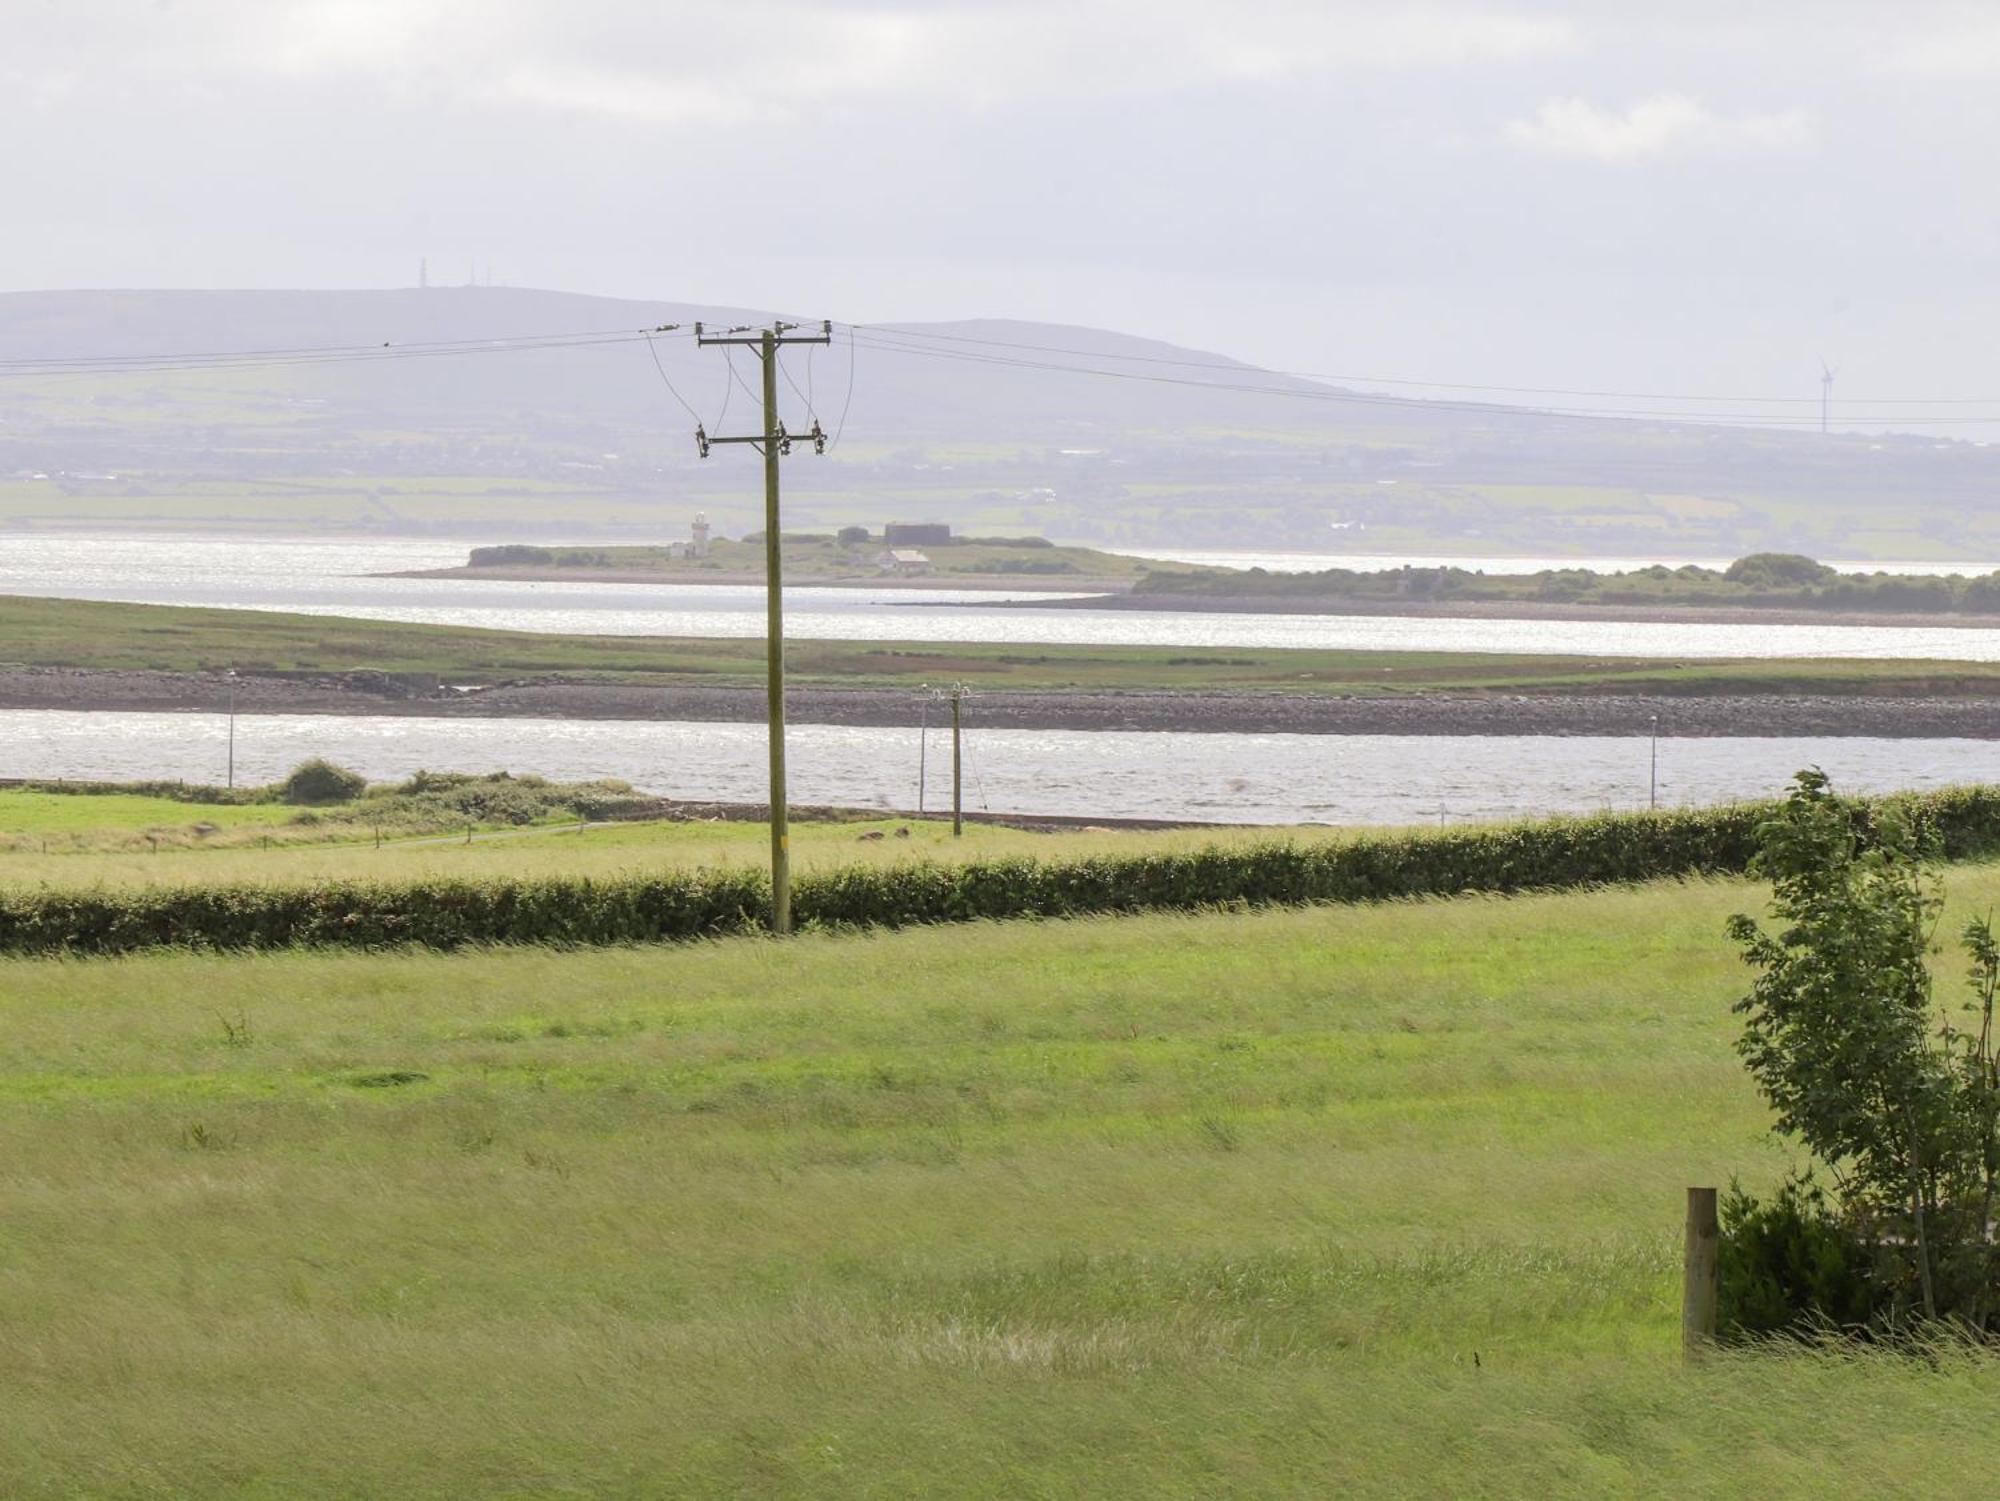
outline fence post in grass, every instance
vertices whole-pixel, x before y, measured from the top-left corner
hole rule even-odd
[[[1716,1189],[1712,1187],[1690,1187],[1687,1191],[1684,1264],[1683,1327],[1684,1357],[1694,1359],[1715,1342],[1717,1336],[1719,1293],[1719,1233]]]

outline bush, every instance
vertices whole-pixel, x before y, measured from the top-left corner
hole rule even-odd
[[[853,525],[840,528],[836,534],[836,540],[839,544],[847,546],[865,545],[871,541],[871,534],[866,526]]]
[[[1731,582],[1754,586],[1791,585],[1795,586],[1822,582],[1838,577],[1837,571],[1805,555],[1770,552],[1747,555],[1732,562],[1723,573],[1723,578]]]
[[[1726,1338],[1805,1332],[1830,1327],[1856,1332],[1880,1326],[1889,1310],[1888,1290],[1876,1274],[1875,1256],[1862,1236],[1839,1219],[1819,1186],[1807,1175],[1788,1179],[1771,1200],[1759,1203],[1733,1182],[1721,1205],[1719,1328]]]
[[[360,774],[320,758],[313,758],[294,768],[280,784],[282,798],[288,804],[314,806],[352,802],[366,790],[366,779]]]

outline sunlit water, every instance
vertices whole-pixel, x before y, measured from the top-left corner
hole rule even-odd
[[[1248,823],[1408,824],[1647,806],[1650,745],[1646,738],[1337,736],[989,730],[972,727],[967,734],[967,807],[1012,812]],[[535,773],[564,781],[612,776],[669,796],[692,800],[762,801],[765,775],[764,729],[753,724],[314,716],[237,716],[234,753],[239,781],[269,782],[311,755],[323,755],[382,780],[424,768]],[[1883,790],[2000,779],[2000,743],[1974,740],[1754,739],[1660,741],[1657,792],[1662,805],[1697,805],[1774,795],[1802,765],[1822,765],[1845,791]],[[227,722],[218,715],[0,711],[0,777],[222,781],[227,754]],[[919,730],[803,725],[789,732],[791,797],[797,802],[906,809],[916,807],[922,743]],[[948,799],[949,740],[935,729],[929,737],[927,802],[934,810]]]
[[[0,593],[255,609],[545,632],[757,638],[764,633],[762,591],[756,586],[480,582],[376,577],[370,575],[461,563],[471,542],[422,539],[268,540],[218,537],[0,535]],[[788,632],[797,638],[1186,647],[1295,647],[1693,658],[1748,656],[1917,658],[2000,661],[2000,630],[1932,627],[1484,620],[990,608],[1003,598],[1048,599],[958,590],[787,589]]]

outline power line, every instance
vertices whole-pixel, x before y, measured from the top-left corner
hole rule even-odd
[[[1134,354],[986,338],[886,325],[848,324],[848,381],[833,441],[839,442],[851,405],[858,347],[927,358],[1345,405],[1408,407],[1418,401],[1426,411],[1459,411],[1473,416],[1555,419],[1623,418],[1729,426],[1810,427],[1819,422],[1820,397],[1751,397],[1401,380],[1394,378],[1265,370],[1238,362]],[[676,324],[647,328],[371,345],[321,345],[137,355],[0,357],[0,378],[59,379],[330,365],[599,348],[644,340],[664,383],[688,412],[694,410],[673,386],[654,346],[657,337],[686,336]],[[1569,396],[1607,400],[1804,405],[1805,412],[1684,411],[1639,407],[1563,405],[1526,407],[1447,397],[1414,398],[1371,392],[1314,388],[1320,383],[1338,381],[1518,395]],[[1923,426],[1990,425],[2000,421],[2000,413],[1939,415],[1874,412],[1869,407],[1999,407],[2000,398],[1857,398],[1842,404],[1845,425]],[[1143,370],[1104,368],[1105,363],[1215,371],[1235,379],[1197,379]],[[727,411],[729,383],[747,388],[731,361],[722,410]],[[782,372],[812,414],[815,397]],[[1303,386],[1276,386],[1270,380],[1312,382]]]
[[[924,347],[874,336],[860,341],[863,347],[927,358],[1192,388],[1338,404],[1409,407],[1419,404],[1411,398],[1331,389],[1320,390],[1252,384],[1240,381],[1205,381],[1182,377]],[[1480,416],[1583,420],[1612,417],[1714,424],[1747,424],[1763,426],[1809,425],[1817,422],[1816,416],[1787,413],[1665,412],[1648,408],[1595,408],[1531,407],[1431,398],[1420,403],[1425,411],[1457,411]],[[1930,424],[1973,423],[1989,425],[2000,421],[2000,414],[1985,416],[1925,417],[1900,416],[1875,420]]]
[[[830,451],[839,447],[848,415],[854,390],[855,370],[855,354],[854,327],[849,325],[847,379],[841,410],[829,447]]]
[[[623,331],[615,334],[533,336],[525,338],[454,341],[430,345],[397,345],[329,347],[323,351],[269,354],[170,356],[112,356],[23,361],[0,359],[0,377],[52,380],[274,368],[290,368],[600,348],[649,340],[670,326],[656,329]]]
[[[662,382],[678,404],[699,424],[701,419],[698,413],[681,395],[669,377],[650,335],[646,341],[649,354]]]
[[[848,327],[899,338],[927,340],[1136,363],[1165,365],[1322,382],[1337,382],[1524,395],[1551,395],[1611,399],[1819,405],[1819,397],[1780,395],[1727,395],[1505,385],[1272,369],[1229,359],[1192,359],[1124,353],[956,335],[897,324],[857,324]],[[2000,398],[1930,397],[1853,398],[1859,405],[2000,405]]]

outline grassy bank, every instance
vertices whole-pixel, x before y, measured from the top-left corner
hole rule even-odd
[[[220,810],[150,798],[83,798],[0,789],[0,885],[172,884],[561,876],[626,877],[666,869],[762,864],[769,856],[767,826],[755,821],[634,822],[579,827],[573,822],[509,828],[481,822],[468,844],[463,821],[437,834],[386,827],[380,847],[368,822],[299,824],[294,809],[265,805]],[[1293,832],[1267,828],[1162,831],[1078,830],[1035,832],[971,823],[957,839],[945,820],[883,818],[790,825],[794,866],[802,871],[914,859],[950,860],[1139,854],[1266,840]],[[1297,830],[1303,839],[1334,837],[1335,830]]]
[[[1680,1193],[1687,1182],[1769,1181],[1783,1165],[1729,1042],[1742,973],[1719,928],[1755,891],[1702,882],[1594,894],[1192,918],[1143,918],[557,955],[191,957],[0,964],[0,1392],[0,1476],[9,1495],[1525,1495],[1944,1493],[2000,1456],[1990,1362],[1735,1355],[1688,1371],[1676,1354]],[[1947,927],[2000,899],[2000,870],[1955,868]]]
[[[781,541],[783,575],[789,583],[872,583],[891,573],[973,585],[1002,579],[1018,587],[1125,587],[1155,571],[1173,574],[1191,572],[1191,565],[1140,558],[1083,546],[1057,545],[1037,536],[992,537],[958,536],[942,542],[896,545],[919,559],[897,568],[883,564],[888,545],[881,534],[857,527],[840,533],[784,532]],[[692,582],[764,578],[766,562],[762,532],[739,539],[716,537],[703,557],[693,557],[662,546],[603,544],[556,546],[513,544],[472,548],[467,564],[451,570],[427,570],[427,576],[577,579],[616,577]]]
[[[1665,661],[1492,654],[1231,648],[1202,652],[1171,648],[797,641],[787,647],[793,684],[910,687],[960,677],[990,690],[1225,690],[1398,694],[1433,692],[1607,692],[1681,694],[1773,693],[1989,695],[2000,691],[2000,664],[1857,659]],[[765,667],[761,641],[695,638],[583,637],[247,611],[0,596],[0,665],[103,670],[373,672],[468,684],[542,675],[659,683],[759,684]]]

